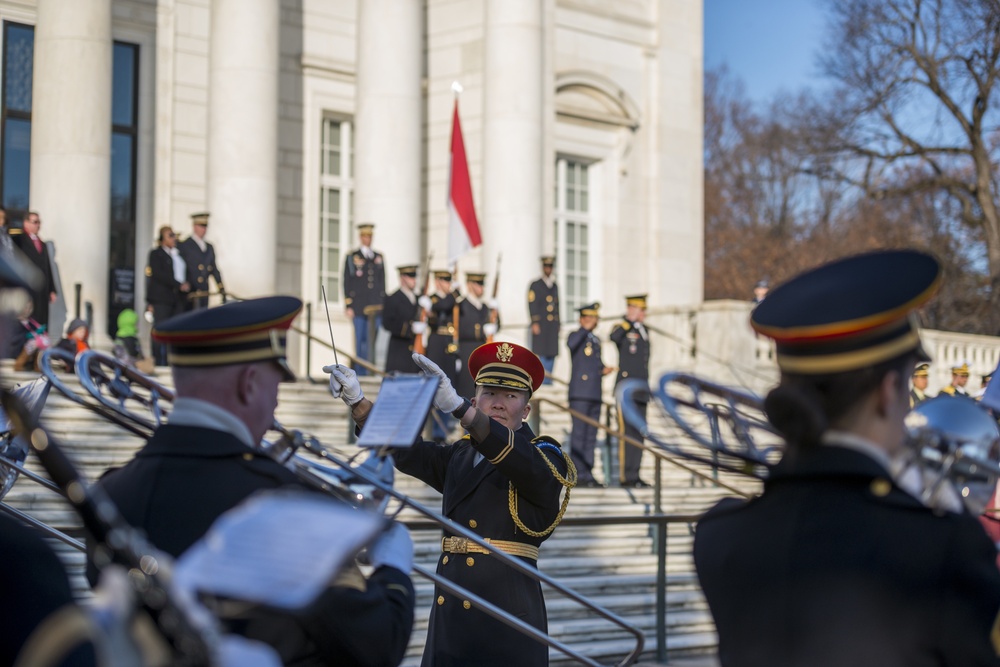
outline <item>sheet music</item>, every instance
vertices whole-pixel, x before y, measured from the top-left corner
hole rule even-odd
[[[399,375],[384,377],[377,397],[356,444],[363,447],[381,447],[386,446],[409,447],[415,442],[425,422],[438,386],[437,378],[420,375]]]
[[[288,609],[302,608],[314,600],[346,563],[352,562],[357,553],[380,533],[386,522],[381,515],[352,508],[339,501],[321,494],[287,490],[259,492],[220,517],[205,536],[185,552],[177,561],[174,573],[174,584],[188,591],[201,592]]]

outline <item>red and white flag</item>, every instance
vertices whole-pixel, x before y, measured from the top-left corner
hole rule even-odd
[[[450,163],[447,202],[449,224],[448,265],[454,265],[460,257],[481,244],[481,235],[475,211],[471,184],[456,97],[454,109],[450,153]]]

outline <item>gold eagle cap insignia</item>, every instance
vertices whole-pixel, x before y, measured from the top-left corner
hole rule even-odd
[[[512,359],[514,351],[513,347],[507,343],[503,343],[498,347],[497,352],[497,357],[499,361],[504,363],[508,362]]]

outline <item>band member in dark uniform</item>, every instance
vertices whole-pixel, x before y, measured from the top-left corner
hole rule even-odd
[[[412,357],[415,336],[423,334],[427,326],[426,322],[419,322],[419,307],[417,303],[417,297],[414,292],[418,267],[414,265],[398,266],[400,289],[385,298],[382,314],[382,327],[390,333],[385,370],[389,372],[416,373],[420,371],[413,362]]]
[[[159,325],[184,311],[186,307],[186,297],[191,285],[182,279],[186,274],[186,269],[179,269],[175,259],[178,256],[176,234],[169,226],[160,227],[158,235],[158,247],[150,251],[145,271],[146,277],[146,294],[147,310],[152,312],[155,325]],[[151,342],[151,352],[157,366],[167,366],[166,349],[154,337]]]
[[[374,349],[372,345],[376,333],[381,325],[381,312],[385,296],[384,256],[371,248],[374,224],[366,223],[357,226],[361,245],[346,257],[343,276],[345,314],[354,324],[357,357],[370,362],[374,362]],[[359,365],[356,369],[359,375],[366,375],[368,371]]]
[[[191,287],[191,292],[187,297],[186,310],[208,307],[210,287],[209,278],[213,278],[217,290],[224,295],[225,290],[217,263],[214,247],[204,239],[208,227],[209,213],[201,212],[192,215],[192,235],[178,244],[178,249],[186,264],[187,280]]]
[[[938,512],[922,504],[893,480],[892,463],[904,449],[904,418],[909,411],[908,380],[916,362],[928,360],[909,314],[932,298],[941,278],[937,260],[921,252],[880,251],[845,259],[813,269],[772,290],[750,317],[756,332],[774,339],[781,383],[764,400],[766,416],[787,441],[784,457],[771,470],[762,495],[750,500],[724,499],[697,524],[693,558],[719,633],[719,655],[722,666],[785,665],[880,667],[887,665],[997,665],[1000,572],[995,565],[996,550],[974,517],[964,512]]]
[[[929,363],[921,363],[916,366],[911,378],[910,401],[910,409],[914,408],[928,399],[926,391],[929,381]]]
[[[577,476],[556,441],[545,436],[536,437],[524,421],[530,412],[529,397],[540,385],[545,370],[535,355],[519,345],[498,342],[480,346],[468,361],[468,371],[475,376],[476,396],[471,400],[460,398],[442,371],[423,355],[414,355],[415,362],[440,382],[433,406],[458,418],[469,434],[451,446],[419,441],[410,448],[394,450],[394,460],[399,471],[418,477],[443,494],[443,515],[489,539],[493,547],[537,565],[538,549],[560,521]],[[493,619],[464,601],[436,588],[422,663],[423,667],[540,667],[548,664],[548,648]],[[438,574],[501,607],[543,631],[547,626],[545,605],[539,584],[484,554],[482,549],[454,536],[445,535],[437,568]],[[331,367],[331,389],[349,405],[356,421],[361,424],[373,405],[364,397],[356,377],[344,366]],[[559,497],[563,487],[568,488],[562,504]]]
[[[154,337],[168,345],[177,398],[169,419],[126,466],[108,473],[99,481],[129,523],[144,530],[153,544],[174,557],[179,556],[201,537],[221,514],[234,507],[257,490],[303,486],[293,472],[256,449],[273,422],[280,382],[295,380],[285,358],[286,332],[303,305],[296,297],[278,296],[231,303],[179,316],[154,328]],[[228,605],[218,608],[231,631],[272,644],[286,664],[363,665],[398,665],[404,655],[412,626],[414,597],[408,573],[412,564],[412,543],[404,527],[396,524],[375,543],[388,546],[367,581],[356,568],[347,567],[310,606],[293,614]],[[88,574],[92,579],[94,553],[91,548]]]
[[[568,395],[570,408],[595,421],[599,421],[602,401],[602,378],[615,369],[602,364],[600,339],[593,333],[599,321],[599,302],[580,307],[580,328],[569,335],[567,341],[572,364]],[[572,459],[578,474],[579,485],[583,487],[597,487],[601,485],[593,478],[594,451],[597,437],[597,428],[573,416],[572,421],[571,444],[570,450]]]
[[[475,349],[486,342],[487,338],[497,332],[499,324],[490,323],[490,312],[493,305],[484,301],[483,296],[485,288],[485,274],[478,272],[467,272],[466,295],[458,299],[459,315],[459,338],[458,355],[461,360],[467,360]],[[463,367],[458,373],[456,388],[459,394],[466,398],[472,398],[476,391],[473,377]]]
[[[542,266],[542,276],[530,284],[528,294],[528,306],[531,319],[531,349],[541,360],[547,375],[551,374],[559,347],[558,343],[560,327],[560,310],[558,286],[553,278],[554,256],[543,256],[541,260]],[[547,377],[545,383],[550,385],[551,379]]]
[[[23,254],[40,273],[42,277],[42,282],[38,290],[32,291],[32,311],[31,318],[41,325],[46,325],[46,329],[52,337],[58,336],[58,332],[53,333],[48,329],[49,319],[49,305],[57,299],[57,291],[48,248],[44,241],[40,237],[39,232],[41,225],[40,215],[32,210],[27,215],[23,223],[23,230],[14,229],[10,232],[14,247],[20,250]]]
[[[452,386],[456,386],[460,364],[458,354],[458,347],[455,342],[453,317],[456,300],[462,295],[457,288],[452,289],[452,273],[447,270],[434,270],[435,290],[431,295],[424,295],[418,300],[421,306],[428,312],[427,319],[429,331],[426,356],[445,372]],[[444,442],[450,432],[453,419],[445,413],[441,413],[432,418],[432,436],[435,441]]]
[[[616,386],[626,379],[648,380],[649,370],[650,345],[649,334],[644,324],[647,302],[646,294],[626,297],[626,314],[624,319],[615,325],[610,335],[611,341],[617,346],[619,355],[619,368],[616,380]],[[622,486],[638,488],[651,486],[639,477],[639,470],[641,465],[642,451],[639,447],[627,444],[624,438],[619,437],[618,450],[619,476]],[[624,422],[619,408],[620,433],[637,441],[642,442],[641,432],[633,426]],[[638,407],[644,413],[646,406],[643,402]]]

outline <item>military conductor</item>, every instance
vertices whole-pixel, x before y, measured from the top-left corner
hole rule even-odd
[[[940,268],[933,256],[899,249],[851,257],[811,270],[774,289],[750,316],[754,330],[775,340],[780,383],[765,399],[766,416],[787,441],[784,457],[771,470],[762,495],[752,500],[724,499],[698,523],[694,547],[695,567],[718,629],[720,662],[724,666],[790,665],[816,667],[868,667],[934,665],[997,665],[1000,572],[995,565],[996,550],[975,518],[965,513],[935,512],[913,497],[893,479],[891,462],[903,449],[904,419],[909,410],[908,380],[917,362],[928,360],[909,314],[932,298],[940,280]]]

